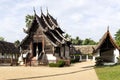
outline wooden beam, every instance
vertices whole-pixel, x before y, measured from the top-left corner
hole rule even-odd
[[[45,52],[44,48],[45,48],[44,36],[42,36],[42,50],[43,48],[42,52],[44,53]]]

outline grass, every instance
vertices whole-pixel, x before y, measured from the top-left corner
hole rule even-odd
[[[120,80],[120,65],[116,65],[114,66],[105,66],[99,67],[95,67],[96,72],[98,76],[99,80]]]

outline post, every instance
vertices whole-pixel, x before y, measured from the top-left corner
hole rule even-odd
[[[88,55],[86,55],[86,61],[88,61]]]
[[[27,66],[27,61],[25,57],[25,66]]]
[[[30,47],[30,67],[31,65],[31,59],[33,55],[33,42],[31,40]]]
[[[43,45],[45,45],[44,40],[44,36],[42,36],[43,40],[42,38],[42,50],[43,48],[42,52],[44,53],[45,52],[44,49],[45,46]]]
[[[11,66],[13,66],[13,54],[11,54]]]
[[[95,56],[93,56],[93,61],[95,61]]]
[[[81,55],[79,55],[80,57],[79,61],[82,61],[82,59]]]

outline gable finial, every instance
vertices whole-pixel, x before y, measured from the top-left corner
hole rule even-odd
[[[35,7],[33,7],[34,14],[36,15]]]
[[[109,33],[109,27],[108,25],[107,30]]]
[[[42,7],[40,7],[41,11],[41,16],[43,14]]]
[[[48,13],[48,7],[46,7],[47,13],[48,15],[49,11]]]

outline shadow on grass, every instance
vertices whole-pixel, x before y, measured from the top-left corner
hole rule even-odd
[[[94,68],[102,68],[113,67],[120,66],[120,64],[116,64],[114,65],[106,65],[98,66],[94,66]]]
[[[94,68],[90,68],[88,69],[80,70],[67,73],[56,74],[50,75],[40,76],[30,77],[22,78],[10,79],[6,79],[9,80],[22,80],[25,79],[23,80],[27,79],[25,80],[29,79],[42,78],[50,77],[59,76],[72,74],[82,72],[93,69]]]

